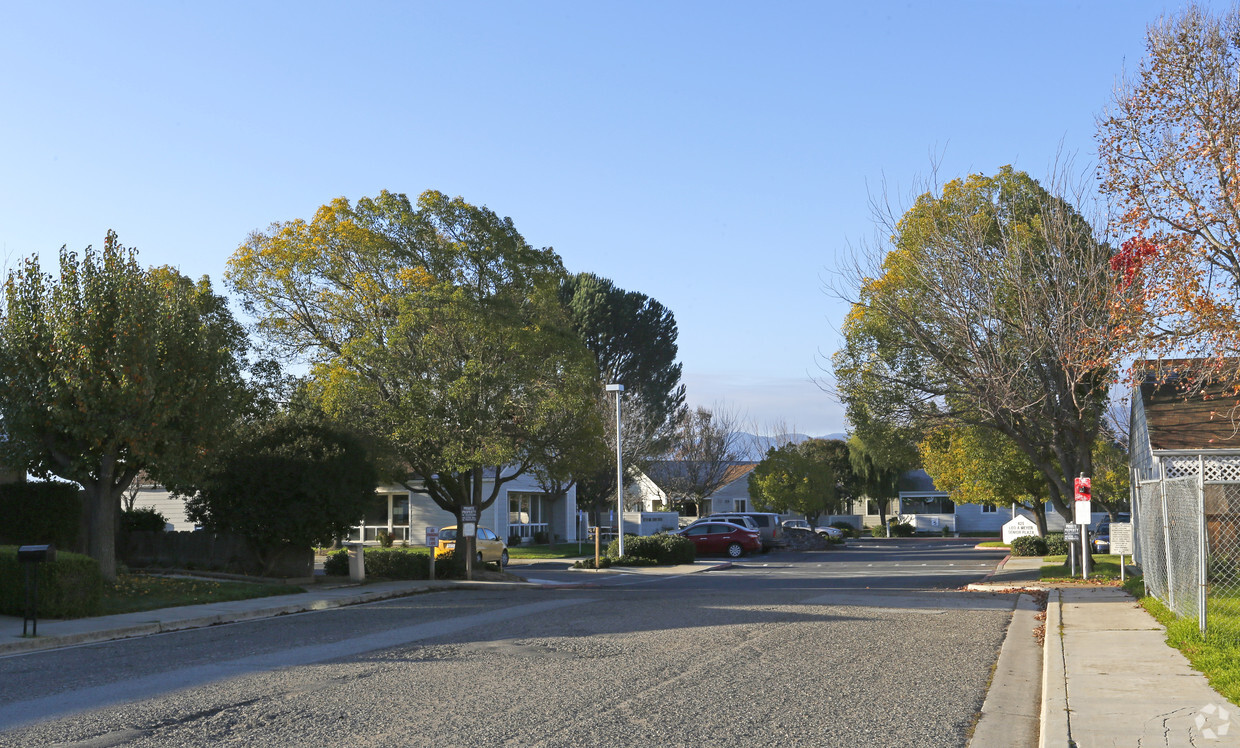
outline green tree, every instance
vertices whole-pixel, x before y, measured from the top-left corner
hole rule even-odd
[[[239,353],[244,350],[245,332],[231,317],[225,299],[213,293],[206,277],[195,283],[169,268],[141,269],[135,251],[123,247],[110,231],[101,252],[88,247],[82,255],[61,249],[59,279],[43,274],[37,258],[30,258],[7,277],[0,320],[0,405],[7,439],[0,440],[1,460],[43,477],[54,475],[80,484],[85,492],[89,523],[88,549],[107,579],[115,578],[115,529],[122,493],[142,470],[173,490],[194,480],[245,402]]]
[[[311,221],[294,220],[253,234],[230,260],[226,279],[258,321],[259,331],[280,350],[310,360],[310,394],[329,414],[382,437],[422,483],[431,500],[460,520],[463,506],[489,507],[504,484],[540,465],[572,464],[576,445],[594,448],[601,429],[595,403],[595,371],[589,355],[569,324],[557,294],[564,272],[555,251],[530,247],[506,217],[430,190],[419,197],[416,209],[404,195],[385,192],[352,204],[342,198],[321,207]],[[491,491],[483,496],[484,471],[490,471]]]
[[[860,435],[854,434],[848,440],[849,458],[857,495],[875,503],[882,524],[887,524],[887,508],[890,501],[899,497],[899,481],[904,472],[917,466],[915,451],[909,446],[902,449],[895,444],[882,444],[876,441],[868,441]]]
[[[931,476],[937,489],[948,492],[954,502],[990,505],[1002,507],[1015,503],[1032,512],[1041,536],[1047,533],[1045,477],[1010,439],[989,429],[966,425],[958,426],[943,425],[932,430],[918,445],[923,469]]]
[[[865,405],[848,413],[860,412],[887,429],[926,427],[944,419],[988,428],[1009,438],[1045,476],[1051,505],[1070,522],[1073,477],[1090,471],[1092,450],[1101,426],[1110,378],[1110,306],[1120,300],[1110,270],[1110,248],[1097,239],[1095,228],[1070,204],[1025,174],[1006,167],[993,177],[974,175],[926,193],[900,218],[890,217],[891,246],[855,278],[858,293],[844,327],[845,345],[834,359],[842,390],[859,381],[866,385],[843,395]]]
[[[673,313],[657,301],[641,293],[619,289],[609,280],[587,272],[564,278],[559,294],[569,313],[572,325],[593,357],[599,375],[596,402],[604,428],[604,444],[577,469],[569,473],[569,483],[553,483],[549,489],[559,494],[576,481],[578,505],[597,511],[612,504],[616,495],[614,394],[604,391],[605,384],[619,383],[625,386],[621,411],[622,459],[628,477],[630,468],[646,472],[652,459],[667,452],[676,426],[684,412],[685,387],[680,383],[681,365],[676,362],[678,332]]]
[[[215,461],[215,466],[198,485],[198,491],[187,502],[187,516],[211,530],[236,534],[248,538],[264,562],[269,564],[274,554],[286,547],[304,550],[346,535],[362,515],[368,502],[373,499],[379,476],[373,460],[361,438],[327,420],[325,416],[283,414],[268,420],[247,425]]]
[[[819,515],[839,512],[844,495],[844,485],[850,476],[839,474],[840,469],[847,464],[847,445],[837,440],[810,439],[798,444],[789,443],[779,447],[771,447],[764,458],[748,476],[749,493],[757,505],[768,511],[800,514],[812,525],[817,525]]]

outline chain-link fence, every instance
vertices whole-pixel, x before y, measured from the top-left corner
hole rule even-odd
[[[1240,483],[1204,482],[1199,475],[1140,482],[1137,496],[1136,523],[1137,559],[1142,568],[1147,591],[1158,598],[1178,616],[1197,619],[1203,634],[1240,641]]]

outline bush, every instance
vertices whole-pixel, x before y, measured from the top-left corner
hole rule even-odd
[[[1014,539],[1011,544],[1011,554],[1014,556],[1042,556],[1047,555],[1047,543],[1043,538],[1036,536],[1021,536]]]
[[[327,575],[344,576],[349,574],[349,552],[345,549],[339,549],[328,553],[324,563],[324,570]]]
[[[385,530],[379,530],[376,536],[381,548],[390,548],[393,546],[394,540],[393,536]]]
[[[1064,539],[1063,533],[1050,533],[1045,537],[1046,549],[1046,555],[1068,555],[1070,551],[1069,543]]]
[[[838,521],[830,524],[831,527],[839,529],[843,532],[843,537],[848,538],[858,537],[858,530],[850,523],[842,521]]]
[[[393,579],[429,579],[429,554],[408,549],[388,548],[366,548],[364,558],[366,577],[372,576]],[[440,575],[440,563],[437,559],[437,576]],[[445,564],[443,568],[447,569],[449,565]]]
[[[522,537],[518,534],[514,534],[509,536],[506,544],[509,548],[520,546],[522,542]]]
[[[544,545],[549,544],[550,540],[549,532],[544,531],[535,531],[533,538],[534,544]]]
[[[599,558],[597,567],[595,564],[595,559],[591,558],[575,561],[574,568],[601,569],[610,568],[613,562],[612,557],[604,555]]]
[[[237,533],[259,546],[287,544],[308,548],[334,537],[345,537],[374,500],[379,475],[364,439],[318,415],[281,416],[245,427],[235,442],[225,446],[214,469],[198,482],[199,493],[185,503],[187,516],[210,531]]]
[[[120,528],[126,532],[161,532],[165,530],[167,523],[166,518],[153,507],[147,507],[130,510],[122,510],[120,520]]]
[[[449,550],[440,554],[436,558],[436,579],[459,578],[465,577],[465,554],[456,554],[455,550]]]
[[[57,551],[55,562],[37,564],[38,582],[38,614],[40,618],[75,618],[99,615],[101,611],[104,582],[97,562],[88,556],[67,552]],[[17,547],[0,547],[0,614],[23,616],[25,611],[25,571],[17,560]]]
[[[59,549],[75,548],[78,542],[82,503],[78,486],[66,483],[38,482],[0,484],[0,543],[19,545],[52,543]]]
[[[625,535],[625,559],[636,558],[648,559],[656,564],[668,565],[693,563],[696,557],[696,549],[692,541],[678,535],[659,534],[651,536],[643,536]],[[607,547],[606,555],[614,560],[619,556],[619,540],[613,540]]]
[[[915,529],[911,524],[898,522],[893,517],[886,527],[881,524],[876,525],[871,528],[871,535],[874,537],[888,537],[887,527],[890,527],[890,537],[912,537],[915,533]]]

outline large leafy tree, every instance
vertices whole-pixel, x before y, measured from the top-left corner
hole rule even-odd
[[[650,461],[668,450],[677,424],[684,414],[685,387],[680,383],[681,365],[676,362],[678,330],[672,312],[656,300],[638,292],[619,289],[611,281],[589,272],[565,278],[559,292],[575,329],[594,359],[599,378],[596,401],[604,429],[604,442],[590,460],[568,474],[569,483],[559,482],[553,490],[562,491],[575,480],[579,505],[598,510],[610,504],[616,494],[614,395],[605,391],[605,384],[619,383],[625,386],[621,415],[623,467],[647,471]]]
[[[948,492],[954,502],[1002,506],[1017,504],[1032,512],[1042,537],[1047,534],[1046,503],[1046,479],[1025,454],[1009,439],[991,430],[969,425],[956,426],[945,424],[932,430],[918,445],[923,468],[933,479],[936,488]]]
[[[1110,273],[1110,248],[1098,240],[1095,228],[1073,206],[1025,174],[1006,167],[993,177],[974,175],[923,194],[902,217],[887,219],[891,245],[854,276],[858,291],[843,330],[846,343],[833,359],[846,403],[851,397],[871,422],[895,433],[946,418],[991,429],[1009,438],[1045,476],[1052,505],[1065,519],[1072,516],[1067,501],[1075,475],[1091,471],[1092,449],[1103,421],[1109,378],[1109,310],[1117,290]],[[859,390],[846,391],[852,381],[865,384]]]
[[[403,195],[386,192],[352,203],[342,198],[321,207],[310,221],[294,220],[252,234],[231,258],[226,278],[258,320],[259,331],[281,351],[310,360],[311,395],[330,415],[349,420],[385,440],[422,483],[431,500],[460,519],[463,506],[489,507],[504,484],[538,466],[574,465],[574,449],[597,444],[601,428],[594,400],[595,371],[588,353],[569,324],[557,294],[564,272],[555,251],[530,247],[507,218],[432,190],[420,195],[416,207]],[[482,493],[488,470],[492,490]]]
[[[81,484],[85,492],[89,516],[88,550],[107,578],[115,578],[115,524],[122,494],[141,471],[174,490],[193,482],[245,402],[239,355],[244,350],[245,335],[205,277],[196,283],[169,268],[142,269],[133,250],[126,249],[110,231],[100,252],[88,247],[81,255],[61,249],[59,279],[43,273],[37,258],[30,258],[7,277],[0,317],[0,406],[6,438],[0,441],[0,461],[21,466],[38,477],[57,476]]]
[[[241,432],[228,444],[199,483],[198,490],[187,502],[187,516],[212,530],[234,533],[248,538],[265,563],[284,547],[307,549],[346,535],[373,498],[379,474],[363,439],[318,414],[307,412],[296,415],[286,413],[243,426]]]
[[[1115,229],[1130,237],[1113,260],[1119,283],[1135,287],[1130,299],[1114,308],[1120,340],[1128,344],[1121,352],[1144,350],[1146,354],[1209,359],[1205,374],[1224,367],[1236,375],[1240,350],[1240,319],[1235,301],[1240,288],[1240,8],[1233,7],[1219,15],[1195,4],[1176,15],[1162,18],[1147,29],[1146,52],[1136,73],[1117,85],[1112,103],[1098,121],[1101,187],[1120,207]],[[1180,371],[1181,376],[1201,380],[1193,371]]]
[[[917,467],[915,450],[911,444],[884,443],[878,439],[868,439],[859,434],[853,434],[848,441],[850,467],[857,496],[874,502],[882,524],[887,524],[887,508],[891,500],[898,498],[900,479],[904,472]]]
[[[752,471],[748,479],[750,496],[761,508],[782,513],[795,513],[804,516],[811,525],[817,524],[820,515],[839,512],[846,495],[846,484],[852,479],[848,467],[848,447],[843,441],[811,439],[797,444],[788,443],[782,446],[770,448],[764,458]]]

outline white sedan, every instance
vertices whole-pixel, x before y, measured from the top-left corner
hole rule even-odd
[[[823,526],[812,528],[806,520],[785,520],[780,524],[786,528],[790,528],[806,530],[811,530],[820,535],[826,537],[833,539],[843,539],[843,531],[838,528],[827,526]]]

